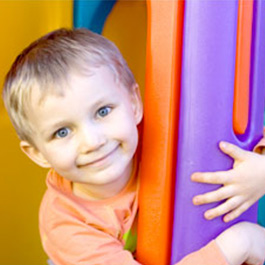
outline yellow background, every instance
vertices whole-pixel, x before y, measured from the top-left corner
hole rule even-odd
[[[0,175],[0,192],[1,196],[0,205],[1,216],[0,221],[0,265],[42,265],[46,264],[47,257],[44,253],[41,246],[38,229],[38,208],[45,189],[45,177],[46,171],[34,165],[19,149],[19,141],[11,124],[1,101],[0,106],[0,158],[2,171]],[[15,58],[24,47],[37,38],[50,31],[60,27],[72,27],[73,1],[64,0],[58,1],[54,0],[18,1],[0,1],[0,30],[1,34],[0,49],[0,82],[2,87],[4,77]],[[145,59],[146,17],[146,10],[145,1],[139,0],[132,1],[118,1],[115,5],[105,24],[103,34],[115,42],[120,49],[132,70],[143,91],[144,85]]]
[[[1,198],[0,205],[1,216],[0,221],[0,265],[37,265],[46,264],[47,258],[42,249],[39,237],[38,226],[38,208],[45,189],[45,171],[34,165],[19,149],[19,142],[4,109],[1,100],[0,107],[0,142],[1,151],[0,153],[1,169],[2,171],[0,175],[1,180],[0,189]],[[72,1],[49,1],[0,1],[0,30],[1,34],[0,49],[0,76],[1,88],[3,83],[4,77],[18,53],[31,42],[40,36],[54,29],[61,27],[72,27]]]

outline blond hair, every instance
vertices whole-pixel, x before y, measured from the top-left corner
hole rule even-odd
[[[10,118],[20,139],[25,140],[34,145],[32,138],[33,129],[27,118],[26,108],[30,103],[30,96],[32,89],[39,89],[44,97],[46,92],[58,93],[63,93],[64,86],[59,84],[67,82],[68,75],[71,71],[84,72],[88,73],[91,68],[105,65],[113,71],[115,76],[125,87],[129,88],[136,83],[133,75],[126,62],[117,48],[113,43],[102,36],[85,29],[59,29],[44,36],[35,41],[22,51],[18,56],[12,65],[6,77],[3,92],[3,99]]]

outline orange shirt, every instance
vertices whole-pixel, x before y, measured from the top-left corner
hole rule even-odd
[[[123,235],[131,228],[137,212],[137,182],[135,173],[125,188],[117,195],[109,199],[96,201],[87,201],[73,195],[71,182],[61,177],[53,169],[48,173],[47,180],[47,184],[48,188],[42,201],[39,217],[39,224],[42,243],[45,251],[54,263],[62,265],[101,264],[115,265],[122,264],[139,264],[132,257],[132,253],[124,249],[124,244]]]
[[[123,236],[131,227],[136,216],[138,203],[137,198],[137,181],[135,173],[125,188],[117,195],[109,199],[97,201],[87,201],[73,195],[71,182],[61,177],[53,169],[48,173],[47,180],[47,184],[48,188],[45,194],[41,205],[39,217],[39,223],[41,238],[44,249],[55,265],[61,265],[135,265],[140,264],[133,257],[132,253],[124,248],[125,242]],[[196,252],[189,255],[177,264],[179,265],[227,265],[226,261],[215,242],[211,241],[207,246]]]

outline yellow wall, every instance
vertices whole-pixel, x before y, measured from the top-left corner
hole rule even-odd
[[[146,43],[147,20],[146,1],[142,0],[135,0],[131,1],[123,0],[118,0],[114,6],[106,21],[102,34],[111,40],[117,45],[127,62],[140,86],[143,98],[143,94],[145,83],[145,65]]]
[[[45,265],[47,258],[42,249],[39,237],[38,226],[38,208],[45,189],[45,171],[36,166],[19,150],[19,142],[5,111],[1,100],[0,105],[0,157],[2,173],[0,177],[0,192],[1,196],[0,205],[1,216],[0,221],[0,265]],[[72,27],[72,1],[64,0],[58,1],[54,0],[8,1],[1,0],[0,5],[0,30],[1,34],[0,49],[0,82],[2,87],[4,76],[17,55],[29,43],[47,32],[60,27]],[[143,91],[145,79],[145,53],[146,31],[146,4],[144,0],[136,0],[132,1],[120,0],[115,5],[105,24],[103,34],[116,43],[127,61]]]
[[[4,109],[2,101],[0,102],[0,144],[1,150],[0,154],[1,168],[2,172],[0,175],[0,210],[1,214],[0,223],[0,265],[45,265],[47,258],[42,249],[39,237],[38,226],[38,209],[45,187],[45,170],[42,170],[33,164],[19,149],[18,140]],[[64,0],[59,1],[53,0],[23,1],[24,0],[13,1],[6,1],[0,0],[0,31],[1,35],[0,48],[0,82],[2,87],[4,76],[17,55],[29,43],[47,32],[60,27],[72,27],[72,1]]]

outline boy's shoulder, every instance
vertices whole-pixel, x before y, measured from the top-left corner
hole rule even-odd
[[[54,170],[50,170],[47,175],[46,179],[47,189],[43,197],[40,208],[39,215],[40,226],[53,227],[55,222],[68,222],[68,219],[75,220],[86,223],[97,223],[101,220],[109,220],[111,215],[113,219],[113,211],[122,216],[118,216],[115,218],[121,219],[130,212],[133,216],[136,214],[138,206],[138,180],[137,176],[134,176],[123,190],[117,195],[109,199],[97,201],[91,201],[85,200],[74,195],[72,191],[72,182],[66,179],[57,174]]]

